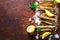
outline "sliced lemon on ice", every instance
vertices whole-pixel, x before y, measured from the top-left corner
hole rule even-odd
[[[46,13],[45,14],[50,17],[53,17],[55,15],[50,12],[51,11],[45,10],[45,11]]]
[[[60,3],[60,0],[54,0],[58,3]]]
[[[27,32],[30,33],[31,33],[35,31],[35,26],[33,25],[31,25],[27,27]]]
[[[47,36],[51,34],[51,32],[46,32],[42,34],[42,39],[46,38]]]

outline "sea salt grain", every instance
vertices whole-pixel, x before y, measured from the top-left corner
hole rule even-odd
[[[38,40],[39,38],[38,34],[35,38]]]
[[[29,21],[32,21],[32,18],[29,18]]]
[[[37,24],[40,25],[41,23],[40,19]]]
[[[52,40],[53,35],[50,35],[49,38],[49,40]]]
[[[39,17],[35,15],[33,17],[34,20]]]
[[[35,23],[38,23],[39,19],[40,18],[36,18],[35,21]]]
[[[39,16],[40,14],[39,10],[38,12],[37,10],[35,13],[36,16]]]
[[[39,2],[35,1],[35,5],[38,5],[38,3]]]
[[[55,38],[59,38],[59,35],[57,34],[54,35]]]

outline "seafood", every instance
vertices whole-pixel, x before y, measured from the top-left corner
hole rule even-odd
[[[33,34],[35,31],[38,35],[35,36],[36,39],[39,39],[39,36],[43,39],[47,37],[47,36],[53,34],[51,33],[56,32],[57,28],[56,29],[57,25],[57,17],[56,13],[57,15],[55,8],[56,10],[56,6],[55,3],[56,5],[55,1],[51,1],[41,0],[37,0],[38,2],[35,1],[35,5],[34,2],[32,5],[31,3],[31,8],[34,9],[35,13],[35,14],[32,19],[34,20],[35,26],[33,24],[34,28]],[[28,30],[33,30],[32,27]],[[30,21],[32,21],[31,18]]]

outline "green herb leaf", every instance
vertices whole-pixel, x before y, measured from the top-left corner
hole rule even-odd
[[[31,3],[30,6],[32,9],[36,9],[37,7],[38,6],[33,3]]]
[[[40,27],[38,27],[37,30],[38,34],[41,30]]]
[[[53,3],[55,5],[58,3],[54,0]]]

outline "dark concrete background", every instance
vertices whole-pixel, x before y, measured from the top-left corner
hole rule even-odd
[[[26,31],[26,27],[31,23],[28,22],[28,18],[32,17],[34,14],[34,12],[29,8],[29,4],[34,1],[32,0],[0,0],[0,40],[31,40],[30,37],[29,38]],[[59,19],[58,24],[59,30],[57,31],[59,35],[60,33],[59,34],[60,30],[60,26],[59,28],[60,24],[60,14],[57,16],[59,16],[58,21]],[[60,4],[58,4],[58,7],[60,7]],[[60,10],[59,9],[59,11],[60,11]]]

